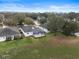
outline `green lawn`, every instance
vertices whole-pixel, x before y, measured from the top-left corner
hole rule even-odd
[[[79,47],[78,46],[74,46],[62,45],[64,44],[57,46],[53,43],[54,42],[50,43],[51,38],[53,41],[54,37],[52,34],[50,34],[45,37],[41,38],[36,38],[30,37],[32,38],[26,38],[19,40],[12,41],[6,42],[1,42],[0,45],[0,59],[79,59]]]

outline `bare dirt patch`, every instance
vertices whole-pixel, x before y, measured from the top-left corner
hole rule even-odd
[[[79,37],[68,37],[56,36],[57,37],[52,37],[54,38],[50,40],[51,43],[55,45],[62,45],[60,44],[65,45],[74,45],[79,46]]]

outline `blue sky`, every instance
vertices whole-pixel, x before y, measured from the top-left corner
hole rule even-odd
[[[0,0],[0,11],[4,11],[15,12],[79,12],[79,0]]]

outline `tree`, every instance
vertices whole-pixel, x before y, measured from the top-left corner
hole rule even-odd
[[[10,26],[14,26],[18,24],[17,23],[15,19],[14,20],[14,15],[10,13],[6,13],[2,16],[4,16],[3,24],[6,25]]]
[[[67,22],[69,21],[66,21],[62,29],[64,34],[67,35],[73,35],[77,30],[78,32],[78,23],[73,21]]]
[[[12,19],[5,19],[7,20],[3,21],[4,25],[13,26],[15,26],[17,24],[16,21],[15,21]]]
[[[1,15],[0,15],[0,22],[1,24],[3,20],[3,16]]]
[[[14,19],[17,23],[18,24],[20,25],[27,24],[29,25],[34,23],[33,22],[32,18],[26,16],[26,14],[22,13],[18,13],[14,15]]]
[[[67,18],[71,19],[72,20],[77,17],[77,14],[73,12],[71,12],[67,14]]]
[[[14,16],[14,20],[19,24],[22,25],[26,16],[24,15],[26,14],[23,14],[19,13],[18,15],[18,13]]]
[[[65,20],[64,22],[64,18],[56,15],[49,15],[48,18],[48,26],[47,26],[50,31],[53,32],[61,32],[62,31],[62,27],[63,27]]]
[[[42,24],[44,24],[48,21],[47,20],[46,18],[42,18],[38,21]]]
[[[28,17],[26,17],[24,21],[24,24],[31,25],[33,25],[34,24],[32,19]]]

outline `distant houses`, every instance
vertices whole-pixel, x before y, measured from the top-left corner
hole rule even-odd
[[[32,30],[32,26],[21,26],[20,29],[22,33],[23,33],[25,37],[32,36],[33,34]]]

